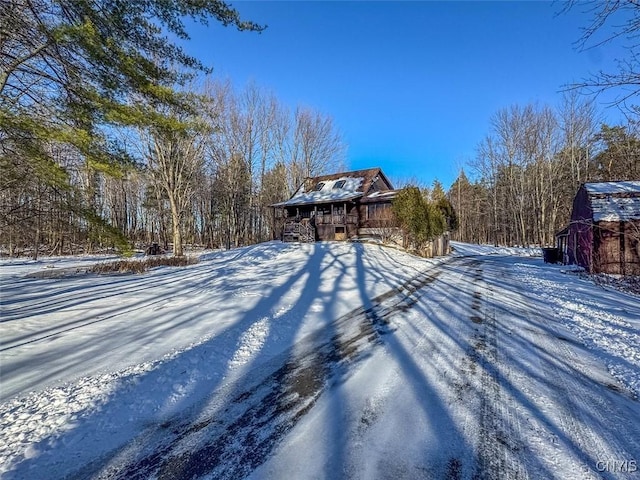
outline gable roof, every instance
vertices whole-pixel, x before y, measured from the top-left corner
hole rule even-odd
[[[618,182],[600,182],[586,183],[584,184],[585,188],[590,195],[605,194],[613,195],[631,193],[640,194],[640,181],[620,181]]]
[[[271,205],[275,206],[291,206],[317,204],[354,200],[367,195],[379,180],[383,182],[383,190],[391,190],[391,184],[379,168],[366,169],[307,178],[289,200]]]
[[[593,213],[593,221],[597,222],[602,221],[626,221],[640,219],[640,181],[625,181],[621,182],[609,182],[589,183],[583,184],[587,192]]]

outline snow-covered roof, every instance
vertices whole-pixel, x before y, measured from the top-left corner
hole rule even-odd
[[[387,191],[376,191],[366,197],[369,199],[386,199],[395,197],[398,193],[397,190],[391,190]]]
[[[388,201],[393,200],[397,196],[398,190],[385,190],[383,191],[376,191],[364,197],[362,200],[363,203],[374,203]]]
[[[589,194],[605,194],[640,193],[640,181],[621,181],[619,182],[607,182],[589,183],[585,183],[585,188]]]
[[[303,183],[289,200],[271,205],[275,207],[300,206],[336,202],[349,201],[364,197],[362,201],[390,200],[396,193],[391,184],[379,167],[324,175],[306,179]]]
[[[640,219],[640,181],[626,181],[622,182],[612,182],[586,183],[585,188],[589,194],[593,215],[593,221],[626,221]]]
[[[624,197],[606,196],[604,197],[596,197],[591,199],[591,203],[593,212],[593,220],[597,222],[602,221],[626,221],[640,219],[640,196],[634,197]]]
[[[347,201],[362,197],[363,191],[358,191],[364,182],[364,177],[349,177],[345,176],[334,179],[320,181],[314,184],[310,185],[303,184],[293,196],[292,198],[284,202],[275,204],[274,206],[290,206],[321,203],[328,203],[338,201]]]

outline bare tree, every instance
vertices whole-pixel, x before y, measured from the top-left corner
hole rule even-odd
[[[305,178],[319,175],[329,170],[340,170],[343,166],[346,147],[341,135],[337,130],[331,118],[320,113],[309,109],[300,107],[296,111],[294,117],[294,128],[291,151],[292,153],[291,166],[295,185],[300,185]]]
[[[307,108],[299,108],[292,117],[289,111],[279,103],[275,96],[251,84],[238,93],[229,82],[209,81],[205,88],[207,120],[212,128],[207,147],[207,169],[212,178],[211,185],[216,204],[212,211],[221,222],[219,231],[225,232],[223,243],[229,246],[264,240],[272,236],[273,214],[269,205],[285,199],[301,184],[305,177],[317,175],[342,167],[345,149],[344,143],[331,118]],[[282,175],[282,181],[274,179],[274,175]]]
[[[556,193],[560,186],[560,165],[557,159],[559,148],[558,122],[554,113],[549,107],[538,107],[528,105],[524,107],[515,106],[499,111],[492,119],[492,133],[480,144],[474,167],[487,191],[490,202],[491,220],[490,227],[492,241],[497,244],[551,243],[559,221],[559,205]]]
[[[505,190],[502,182],[500,182],[501,162],[497,149],[495,140],[491,136],[487,136],[478,146],[476,158],[471,165],[479,179],[478,184],[480,188],[487,192],[487,198],[489,202],[488,208],[489,212],[487,219],[488,238],[486,240],[496,245],[500,244],[504,244],[508,241],[504,232],[506,200]]]
[[[582,29],[582,34],[576,43],[577,48],[583,51],[609,43],[619,43],[626,54],[624,58],[616,58],[617,71],[600,71],[581,81],[569,86],[569,88],[580,89],[591,93],[598,94],[606,90],[614,89],[618,92],[614,104],[624,106],[628,100],[637,99],[640,89],[640,2],[624,0],[593,0],[587,1],[571,0],[566,3],[563,12],[579,9],[583,12],[591,15],[590,23]],[[637,106],[632,109],[637,111]]]
[[[376,210],[374,214],[367,219],[368,224],[370,225],[369,230],[371,234],[377,237],[385,244],[393,244],[402,245],[403,237],[403,232],[390,204],[387,208],[380,208]]]
[[[143,146],[150,176],[154,184],[166,193],[171,213],[173,244],[173,255],[178,256],[183,256],[183,226],[185,217],[195,191],[195,181],[204,164],[204,140],[202,132],[203,127],[199,124],[193,123],[187,127],[175,125],[169,129],[158,129],[142,132]]]
[[[573,190],[591,176],[590,167],[590,156],[592,152],[592,138],[595,133],[598,117],[593,100],[580,96],[575,90],[564,94],[558,113],[562,138],[564,159],[568,163],[570,177],[575,180],[576,184],[571,186]]]

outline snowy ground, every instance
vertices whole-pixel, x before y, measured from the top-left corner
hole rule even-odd
[[[1,314],[0,373],[0,474],[3,479],[60,478],[540,478],[640,478],[640,301],[635,297],[599,287],[525,252],[457,244],[454,257],[430,261],[374,245],[327,243],[308,245],[269,243],[232,251],[207,254],[198,265],[182,268],[157,268],[143,275],[71,275],[54,278],[39,278],[51,261],[0,263]],[[68,260],[56,268],[78,269]],[[92,260],[74,259],[80,267]]]

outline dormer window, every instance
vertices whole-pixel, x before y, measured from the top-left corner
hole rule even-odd
[[[320,182],[315,186],[314,190],[316,191],[320,191],[324,186],[325,184],[324,182]]]
[[[336,184],[333,185],[333,189],[339,189],[343,188],[345,184],[345,180],[341,180],[334,183]]]

